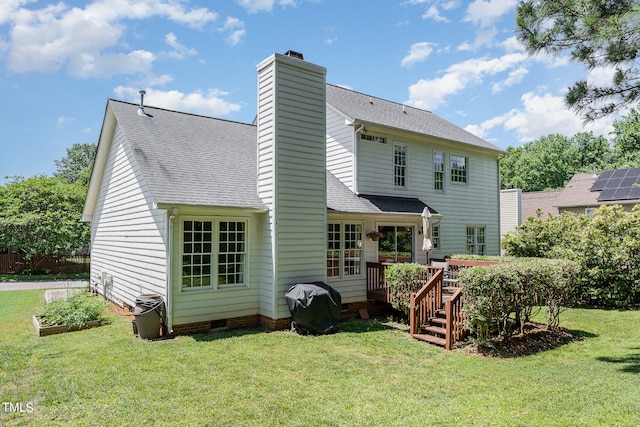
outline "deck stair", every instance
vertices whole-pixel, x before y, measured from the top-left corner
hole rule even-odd
[[[445,309],[435,310],[435,315],[426,319],[426,322],[419,326],[417,333],[411,335],[415,338],[429,343],[443,347],[446,347],[447,326],[446,313]],[[443,305],[449,300],[450,300],[457,288],[451,287],[442,287],[442,295]]]

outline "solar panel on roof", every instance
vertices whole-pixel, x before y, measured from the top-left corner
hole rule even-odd
[[[622,178],[626,176],[628,170],[626,169],[620,169],[618,170],[614,170],[611,178]]]
[[[611,171],[604,171],[598,178],[592,187],[591,191],[601,191],[597,201],[606,201],[627,200],[640,199],[640,168],[630,168]]]
[[[607,201],[614,200],[615,189],[604,189],[600,194],[597,200],[600,201]]]
[[[617,189],[622,181],[622,179],[620,178],[610,178],[606,183],[604,187],[604,189]]]
[[[594,183],[591,188],[591,191],[599,191],[603,189],[606,183],[611,176],[613,172],[612,170],[608,170],[600,173],[597,179]]]

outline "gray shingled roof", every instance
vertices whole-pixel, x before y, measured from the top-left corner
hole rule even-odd
[[[501,152],[504,150],[439,117],[431,112],[407,106],[400,104],[360,93],[334,85],[326,84],[326,98],[328,103],[348,117],[359,122],[374,123],[398,129],[429,135],[435,137]]]
[[[327,171],[327,205],[329,210],[338,212],[349,213],[382,214],[411,214],[420,215],[426,206],[432,214],[438,214],[435,210],[430,207],[417,198],[412,198],[366,195],[356,195],[350,190],[331,173]]]
[[[145,107],[145,111],[154,117],[139,117],[137,105],[109,99],[109,104],[129,143],[136,161],[156,203],[250,208],[265,209],[265,205],[257,195],[256,150],[257,139],[256,126],[149,107]]]

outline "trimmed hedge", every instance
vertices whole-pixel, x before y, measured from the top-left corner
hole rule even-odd
[[[534,306],[543,305],[548,306],[547,319],[547,327],[557,327],[559,323],[559,315],[563,307],[569,306],[574,302],[576,288],[574,279],[580,268],[575,262],[557,259],[523,258],[488,266],[484,266],[462,269],[459,276],[459,280],[463,288],[462,292],[463,308],[467,318],[467,328],[476,332],[479,338],[488,338],[491,330],[495,328],[499,334],[511,334],[509,319],[513,315],[521,329],[529,317]]]

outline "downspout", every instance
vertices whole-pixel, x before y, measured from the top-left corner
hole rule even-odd
[[[172,322],[172,275],[173,253],[173,245],[172,245],[174,226],[174,220],[177,213],[177,208],[173,208],[169,217],[169,228],[167,242],[168,249],[167,264],[167,283],[166,287],[167,291],[166,293],[167,305],[166,312],[167,310],[167,327],[169,331],[169,335],[173,335]]]
[[[502,235],[501,204],[501,189],[500,166],[500,161],[507,156],[507,152],[498,156],[497,166],[498,186],[497,190],[498,194],[498,211],[497,215],[498,219],[498,233],[499,237],[498,244],[499,242],[498,253],[500,255],[502,255]]]
[[[359,128],[355,130],[354,135],[354,149],[353,164],[353,191],[356,195],[359,193],[358,188],[358,154],[357,156],[358,139],[357,135],[366,127],[362,123]]]

